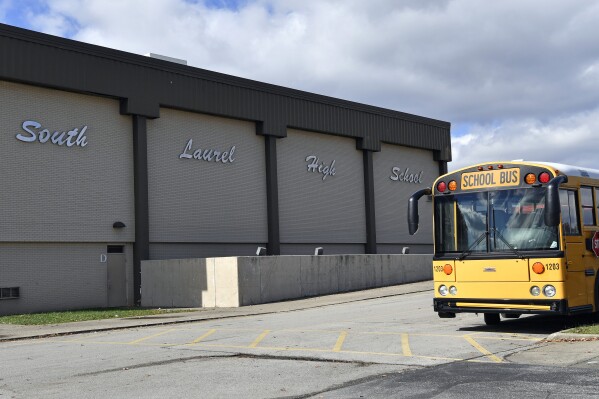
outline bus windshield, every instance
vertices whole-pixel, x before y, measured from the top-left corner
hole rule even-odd
[[[545,226],[544,220],[545,188],[524,188],[505,190],[437,196],[434,198],[435,253],[468,253],[507,252],[518,255],[519,251],[550,250],[559,249],[558,228]]]

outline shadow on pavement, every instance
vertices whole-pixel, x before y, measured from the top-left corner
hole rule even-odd
[[[460,331],[486,332],[491,332],[537,334],[543,334],[547,335],[564,330],[584,325],[599,323],[599,313],[590,314],[571,316],[553,316],[539,315],[523,316],[518,319],[506,319],[502,318],[499,325],[491,326],[485,325],[482,317],[480,317],[481,326],[472,326],[460,328]]]

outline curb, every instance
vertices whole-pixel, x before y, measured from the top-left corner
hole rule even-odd
[[[580,334],[561,332],[557,332],[550,335],[545,339],[542,340],[542,342],[582,342],[595,341],[599,341],[599,334]]]

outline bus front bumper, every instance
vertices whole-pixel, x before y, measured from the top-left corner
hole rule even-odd
[[[497,299],[438,298],[434,298],[433,306],[436,312],[445,314],[450,313],[493,313],[516,314],[544,314],[565,315],[575,313],[575,309],[569,309],[567,300],[563,299],[547,300],[519,300],[507,299],[503,300]]]

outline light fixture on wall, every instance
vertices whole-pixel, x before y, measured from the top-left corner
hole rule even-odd
[[[256,252],[256,256],[265,256],[266,254],[266,248],[264,247],[258,247]]]
[[[323,255],[323,247],[316,247],[315,250],[314,255]]]
[[[113,223],[113,228],[118,229],[125,228],[126,226],[123,222],[119,221]]]

